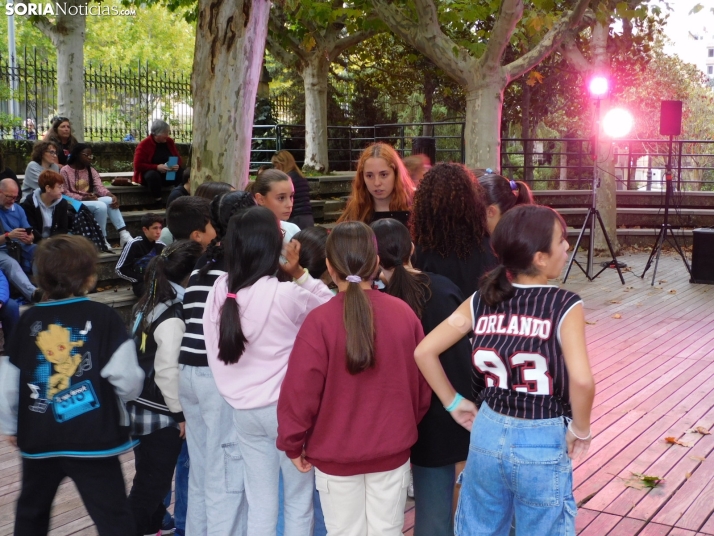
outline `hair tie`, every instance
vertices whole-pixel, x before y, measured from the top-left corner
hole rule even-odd
[[[403,262],[402,260],[398,260],[394,262],[394,266],[395,268],[399,266],[403,266]]]
[[[229,298],[237,299],[237,297],[235,293],[228,293],[227,292],[226,297]]]
[[[493,174],[493,170],[490,168],[486,168],[485,170],[486,174]]]
[[[360,276],[356,275],[349,275],[346,277],[346,281],[352,283],[358,283],[362,282],[362,278]]]
[[[518,186],[515,180],[510,180],[510,186],[511,188],[514,192],[518,190]]]

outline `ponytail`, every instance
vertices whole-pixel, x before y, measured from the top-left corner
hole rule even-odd
[[[515,205],[530,204],[535,204],[534,198],[530,189],[525,182],[521,181],[514,181],[517,187],[514,191],[516,198]]]
[[[480,282],[479,289],[482,298],[487,305],[494,307],[500,303],[511,298],[514,295],[515,289],[509,280],[507,268],[502,264],[483,276]]]
[[[374,322],[371,304],[360,284],[355,282],[350,282],[346,290],[344,303],[343,318],[347,334],[346,341],[347,368],[349,373],[354,375],[373,367],[375,363],[374,354]]]
[[[144,293],[134,308],[134,313],[140,321],[136,326],[146,333],[150,328],[149,314],[158,304],[176,299],[177,295],[171,283],[181,284],[190,274],[202,252],[200,244],[190,240],[179,240],[164,249],[148,263],[146,271],[144,275],[145,289]]]
[[[282,246],[282,235],[272,212],[265,207],[251,207],[231,217],[226,235],[222,242],[228,268],[227,285],[227,297],[221,309],[219,326],[218,359],[226,364],[236,364],[245,351],[247,340],[242,330],[239,307],[236,296],[241,289],[248,288],[263,277],[273,275],[278,271],[280,253]]]
[[[377,246],[375,236],[371,228],[362,222],[351,221],[338,224],[332,231],[327,240],[326,247],[326,256],[339,278],[348,282],[343,309],[343,317],[346,333],[346,366],[349,373],[355,375],[375,366],[374,340],[375,336],[374,317],[371,303],[360,283],[369,280],[377,268]]]
[[[421,320],[426,301],[431,297],[429,277],[425,273],[408,271],[404,265],[409,263],[412,249],[412,243],[410,234],[407,228],[399,221],[387,218],[375,221],[371,226],[377,239],[380,264],[385,270],[393,270],[393,273],[385,289],[387,293],[400,299],[407,303],[417,316]]]

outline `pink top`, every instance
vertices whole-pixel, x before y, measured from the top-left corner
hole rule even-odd
[[[105,197],[111,195],[109,191],[103,184],[99,173],[93,168],[91,168],[92,174],[92,188],[90,193],[89,173],[88,169],[76,170],[68,165],[61,168],[60,173],[64,179],[64,193],[68,196],[83,202],[88,195],[93,194],[99,197]]]
[[[288,360],[299,329],[308,313],[318,306],[333,298],[333,294],[323,282],[310,278],[303,284],[280,282],[274,277],[265,276],[249,287],[238,291],[236,300],[240,309],[241,328],[248,342],[245,351],[236,364],[227,365],[218,359],[218,347],[221,312],[227,297],[227,273],[218,278],[208,296],[203,314],[204,332],[208,361],[219,391],[229,404],[236,409],[252,409],[277,404],[281,386],[287,369]],[[225,306],[235,306],[235,302],[231,299]]]

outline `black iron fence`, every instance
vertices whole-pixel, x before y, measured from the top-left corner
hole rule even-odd
[[[502,139],[501,164],[503,174],[511,178],[525,180],[535,189],[591,189],[594,167],[591,139]],[[662,190],[669,156],[669,139],[649,140],[624,139],[611,142],[609,155],[615,162],[614,173],[618,189],[629,190]],[[683,191],[714,191],[714,140],[673,140],[671,166],[675,189]],[[598,162],[598,167],[608,173],[603,162]]]
[[[189,76],[175,73],[158,73],[150,70],[147,64],[128,69],[89,65],[85,68],[84,121],[84,138],[88,141],[128,141],[139,140],[146,136],[152,119],[163,119],[171,125],[173,138],[180,142],[190,142],[192,130],[192,100]],[[20,123],[0,129],[0,138],[35,139],[39,131],[40,138],[49,127],[52,119],[57,113],[57,74],[55,66],[38,58],[36,50],[25,49],[13,62],[11,58],[0,56],[0,83],[10,92],[7,99],[0,102],[0,113],[7,117],[12,115],[20,119]]]

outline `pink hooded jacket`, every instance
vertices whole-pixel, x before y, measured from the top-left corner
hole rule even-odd
[[[228,365],[218,359],[218,347],[221,310],[226,300],[228,275],[224,274],[218,278],[208,296],[203,316],[204,330],[208,361],[219,392],[231,406],[237,409],[252,409],[277,404],[281,386],[287,370],[288,360],[298,332],[307,314],[315,308],[331,299],[333,295],[325,284],[310,277],[302,285],[279,281],[274,277],[265,276],[249,287],[241,290],[237,293],[242,330],[248,342],[245,351],[237,363]]]

